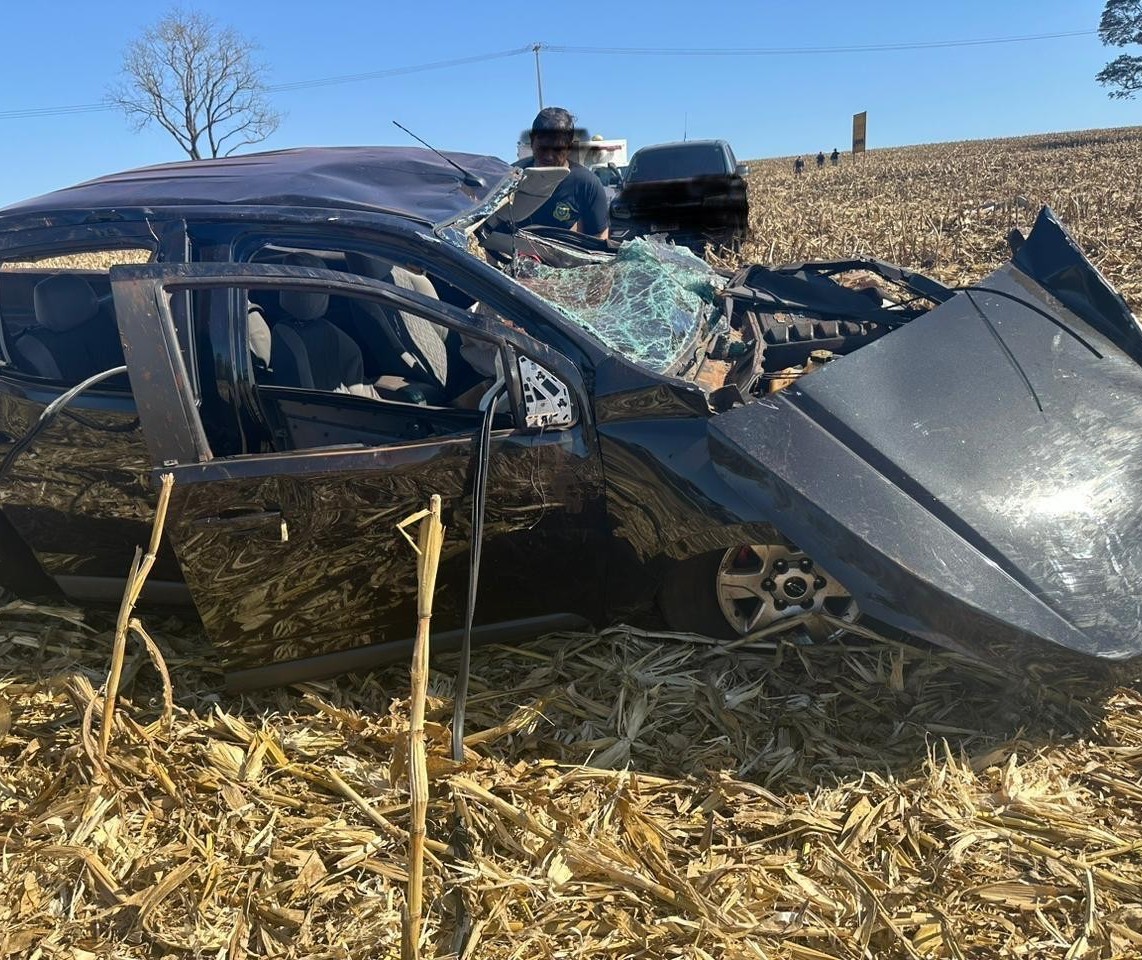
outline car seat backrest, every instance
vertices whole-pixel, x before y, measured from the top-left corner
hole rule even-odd
[[[98,372],[125,364],[122,348],[114,318],[101,310],[99,299],[91,285],[85,278],[67,274],[57,274],[39,281],[32,292],[36,324],[13,343],[13,353],[18,367],[38,376],[68,382],[78,382]]]
[[[323,319],[328,310],[329,295],[318,292],[307,292],[294,289],[284,289],[279,292],[279,303],[283,311],[295,321],[309,322]],[[326,263],[315,255],[298,252],[288,255],[283,262],[287,265],[308,267],[318,269],[327,269]]]
[[[275,385],[314,389],[314,380],[310,366],[306,345],[296,330],[287,323],[279,323],[272,328],[269,365],[270,369],[269,382]]]
[[[285,315],[272,329],[271,346],[271,365],[274,370],[274,382],[323,390],[335,390],[341,387],[350,387],[364,382],[363,357],[359,346],[347,335],[325,317],[329,303],[329,295],[322,293],[284,289],[279,292],[279,305]],[[285,264],[323,269],[327,266],[321,259],[311,254],[298,252],[288,255]],[[308,382],[292,382],[293,374],[304,380],[306,367],[309,372]]]
[[[417,354],[422,357],[434,379],[443,387],[448,381],[448,357],[445,341],[448,332],[446,328],[407,311],[398,311],[398,315]],[[440,299],[430,279],[425,275],[394,265],[391,272],[393,282],[396,286],[407,289],[433,300]]]
[[[388,356],[396,355],[403,363],[403,368],[385,369],[383,373],[394,373],[398,370],[439,390],[445,389],[448,379],[448,355],[445,341],[447,329],[409,311],[387,309],[376,303],[359,300],[357,307],[358,328],[371,347],[384,350]],[[347,266],[355,273],[418,293],[431,299],[439,299],[431,280],[427,277],[374,256],[351,252],[346,254]]]

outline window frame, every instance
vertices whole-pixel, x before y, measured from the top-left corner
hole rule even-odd
[[[151,223],[127,222],[129,223],[99,224],[20,231],[20,245],[0,247],[0,286],[6,276],[35,273],[75,275],[98,280],[107,284],[106,297],[114,302],[110,273],[112,267],[148,265],[161,262],[171,243],[170,232],[165,226],[160,234]],[[13,357],[7,325],[3,318],[2,294],[0,294],[0,374],[28,389],[60,395],[80,382],[39,376],[20,369]],[[29,260],[64,257],[117,250],[150,250],[148,261],[112,265],[105,269],[87,268],[42,267],[34,264],[14,269],[6,265]],[[103,382],[89,391],[90,396],[122,401],[133,396],[129,379],[121,385],[112,381]],[[177,234],[186,236],[180,228]]]
[[[505,433],[530,435],[580,428],[592,443],[595,437],[585,385],[576,365],[551,348],[529,336],[483,317],[356,274],[263,264],[212,263],[113,267],[112,280],[123,338],[129,343],[139,331],[145,340],[135,354],[148,370],[158,372],[140,385],[138,403],[154,409],[164,422],[161,433],[146,430],[148,445],[156,465],[209,461],[215,456],[205,434],[199,408],[192,395],[170,308],[171,292],[201,290],[289,287],[344,296],[357,292],[383,302],[433,315],[433,303],[442,315],[432,321],[463,328],[479,339],[489,340],[506,354],[505,376],[512,399],[515,425]],[[541,365],[566,386],[574,403],[574,421],[562,427],[527,427],[518,367],[520,354]],[[251,451],[226,455],[225,459],[306,454],[306,449],[279,451]],[[231,312],[231,330],[242,332],[241,349],[246,352],[244,312],[236,320]],[[427,438],[412,443],[448,442],[468,435],[460,433],[448,436]],[[396,401],[381,401],[394,407],[408,407],[410,415],[425,408]],[[344,395],[352,404],[376,404],[373,400]],[[230,301],[232,297],[218,297],[211,300]],[[473,414],[473,434],[479,421]],[[237,337],[230,337],[232,351]],[[341,289],[329,291],[330,283]],[[172,386],[177,399],[169,395]]]

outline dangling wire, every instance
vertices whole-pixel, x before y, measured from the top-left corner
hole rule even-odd
[[[472,630],[477,596],[482,547],[487,478],[492,426],[496,405],[505,388],[505,380],[502,373],[481,399],[479,406],[483,413],[477,444],[472,489],[472,505],[468,594],[461,650],[461,661],[455,684],[452,736],[452,759],[461,763],[464,758],[463,734],[469,678]]]
[[[482,397],[479,406],[483,415],[478,436],[473,475],[468,595],[461,649],[461,661],[455,682],[452,730],[452,759],[461,763],[464,759],[464,728],[471,656],[471,638],[477,595],[482,547],[487,479],[492,427],[496,405],[505,388],[505,379],[503,373]],[[457,859],[469,859],[468,837],[458,800],[454,811],[453,850]],[[462,899],[454,938],[453,951],[457,956],[462,956],[472,924]]]

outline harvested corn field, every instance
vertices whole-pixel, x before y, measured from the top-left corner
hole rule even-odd
[[[427,721],[430,792],[423,957],[450,955],[459,926],[468,924],[468,957],[997,957],[1127,956],[1142,949],[1141,695],[1133,688],[1076,700],[1029,685],[1023,688],[956,657],[866,638],[843,645],[723,647],[616,630],[600,636],[560,635],[516,649],[480,650],[474,661],[465,765],[446,759],[454,659],[445,655],[433,663]],[[19,956],[397,956],[408,823],[406,769],[407,669],[237,699],[217,693],[218,676],[188,654],[195,632],[172,621],[153,631],[175,685],[170,705],[147,655],[128,660],[114,734],[105,759],[87,729],[110,654],[110,621],[14,603],[0,611],[3,635],[0,951]]]
[[[514,649],[492,647],[474,653],[464,764],[449,760],[451,697],[459,661],[448,655],[432,660],[427,717],[429,798],[422,956],[487,958],[867,958],[1116,957],[1142,954],[1142,692],[1135,686],[1095,692],[1069,676],[1018,682],[950,653],[902,645],[855,629],[812,646],[793,634],[762,642],[724,644],[617,629],[598,635],[560,634]],[[132,640],[106,752],[96,731],[112,649],[112,613],[11,602],[0,613],[0,954],[24,957],[398,957],[408,849],[408,667],[241,697],[224,693],[197,625],[146,615],[161,660]],[[1141,133],[1116,131],[1097,144],[1021,141],[871,153],[855,168],[810,170],[797,182],[785,160],[753,165],[754,235],[747,258],[781,260],[866,253],[931,271],[950,283],[978,278],[1005,258],[1006,228],[1028,226],[1040,202],[1052,203],[1115,283],[1139,302],[1138,204],[1128,158],[1142,151]],[[1101,176],[1105,186],[1082,193],[1083,176]]]
[[[872,256],[928,273],[953,286],[977,280],[1010,257],[1005,237],[1012,227],[1028,231],[1041,205],[1049,204],[1074,235],[1089,258],[1125,296],[1136,314],[1142,313],[1142,195],[1137,182],[1142,165],[1142,127],[874,150],[855,159],[846,153],[838,166],[819,169],[810,161],[800,177],[793,173],[793,158],[750,161],[751,238],[742,253],[748,261],[787,262],[855,255]]]

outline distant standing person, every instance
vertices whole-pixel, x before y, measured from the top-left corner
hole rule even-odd
[[[825,156],[823,151],[819,151],[816,158],[816,164],[819,169],[823,168],[825,161]]]
[[[839,160],[840,158],[838,149],[835,147],[830,156],[830,161],[833,166],[839,165]]]
[[[518,162],[518,167],[567,167],[569,172],[545,203],[529,218],[518,226],[540,225],[564,228],[604,239],[609,235],[608,205],[605,191],[598,177],[587,168],[569,159],[575,135],[574,118],[565,108],[547,106],[536,115],[530,130],[532,157]]]
[[[802,174],[805,166],[804,159],[799,155],[794,162],[794,174],[798,176]]]

